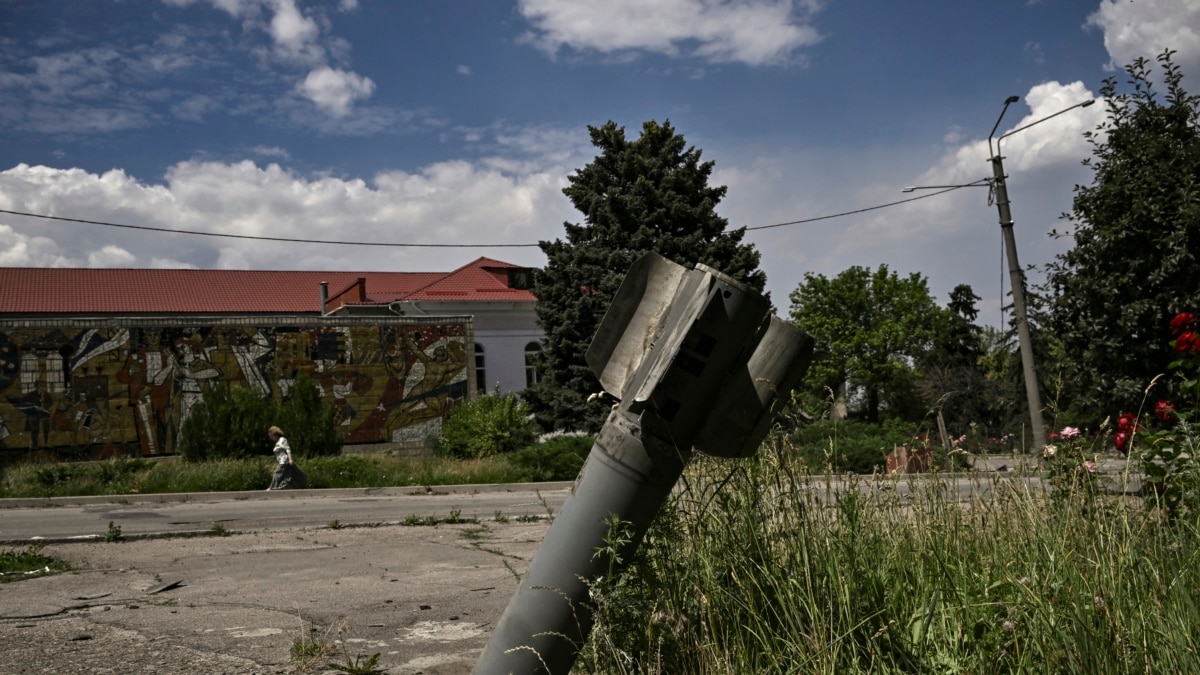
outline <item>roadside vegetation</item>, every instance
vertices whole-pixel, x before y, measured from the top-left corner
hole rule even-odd
[[[70,570],[70,564],[65,560],[44,554],[41,546],[32,545],[22,549],[0,550],[0,583],[23,580]]]
[[[1173,519],[1158,500],[1106,496],[1079,479],[1052,499],[1044,493],[1001,487],[989,497],[962,502],[944,496],[942,474],[924,483],[926,489],[902,498],[884,482],[831,492],[827,483],[811,478],[797,452],[777,438],[755,459],[739,462],[700,458],[688,471],[688,489],[658,518],[625,574],[596,584],[597,623],[578,666],[588,673],[833,673],[1200,672],[1200,525],[1194,515]]]

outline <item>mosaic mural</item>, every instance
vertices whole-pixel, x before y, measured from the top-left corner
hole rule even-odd
[[[229,383],[249,387],[266,396],[285,397],[299,374],[308,374],[334,406],[338,428],[347,444],[384,443],[421,444],[437,432],[450,409],[471,394],[467,354],[473,352],[470,321],[464,318],[424,322],[388,323],[345,320],[335,323],[260,326],[222,321],[217,325],[119,325],[62,327],[7,327],[0,322],[0,454],[23,453],[63,459],[175,453],[180,427],[212,387]]]

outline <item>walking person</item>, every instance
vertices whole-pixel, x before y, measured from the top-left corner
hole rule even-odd
[[[290,446],[281,429],[276,426],[271,426],[268,431],[269,436],[275,443],[273,451],[277,461],[277,466],[273,474],[271,485],[266,490],[277,490],[293,488],[298,489],[304,488],[306,484],[306,476],[294,462]]]

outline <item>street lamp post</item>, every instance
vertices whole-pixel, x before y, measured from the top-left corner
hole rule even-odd
[[[1008,107],[1020,99],[1015,95],[1007,98],[1001,113],[988,137],[989,151],[993,174],[991,178],[960,185],[950,185],[907,187],[902,191],[907,192],[922,189],[970,187],[989,185],[994,191],[1007,258],[1012,290],[1014,313],[1016,321],[1028,405],[1030,413],[1030,423],[1034,451],[1040,451],[1046,444],[1046,433],[1041,413],[1042,405],[1024,298],[1024,277],[1019,264],[1013,228],[1013,224],[1000,148],[1000,144],[1003,139],[1074,109],[1090,106],[1095,100],[1083,101],[1006,133],[996,139],[995,150],[992,149],[992,139]]]
[[[1000,142],[1007,137],[1078,107],[1085,107],[1095,102],[1089,99],[1002,135],[996,140],[996,150],[992,153],[992,139],[1009,105],[1019,100],[1018,96],[1009,96],[988,138],[990,157],[993,173],[992,181],[1007,258],[1024,378],[1030,417],[1033,451],[1038,453],[1046,444],[1046,434],[1041,411],[1042,407],[1038,380],[1024,297],[1024,276],[1019,263],[1013,228],[1013,222],[1000,149]]]

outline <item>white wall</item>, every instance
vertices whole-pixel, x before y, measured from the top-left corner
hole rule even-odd
[[[545,335],[537,323],[533,302],[403,302],[406,314],[417,316],[473,316],[474,340],[484,348],[486,382],[476,382],[479,393],[494,391],[498,384],[502,393],[519,392],[526,388],[525,349],[530,342],[540,342]],[[473,353],[468,366],[474,368]]]

